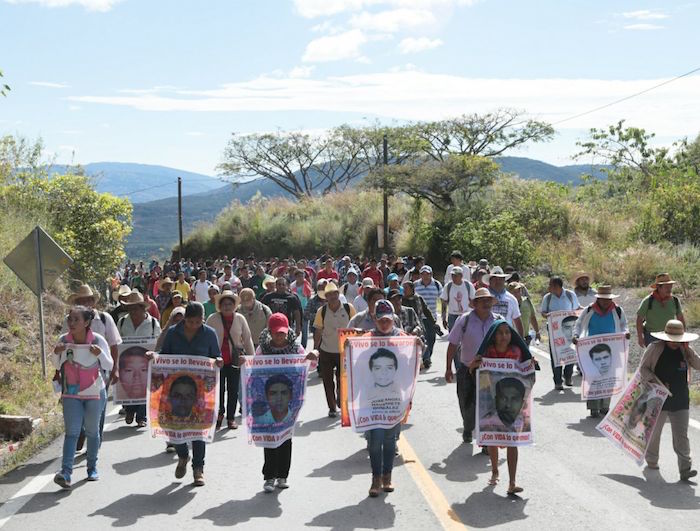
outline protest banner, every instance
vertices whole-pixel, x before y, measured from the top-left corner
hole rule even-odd
[[[132,405],[146,404],[147,390],[148,368],[149,363],[145,356],[146,352],[155,349],[155,338],[148,336],[146,337],[123,337],[123,343],[118,346],[119,355],[118,359],[119,379],[113,387],[113,399],[115,404]]]
[[[573,336],[574,326],[578,317],[580,310],[565,311],[550,312],[547,317],[550,352],[553,358],[555,367],[576,363],[576,351],[572,342]]]
[[[219,400],[219,370],[214,359],[200,356],[172,355],[157,355],[149,365],[148,378],[148,392],[147,399],[149,430],[153,438],[162,438],[176,444],[199,440],[209,442],[213,441]]]
[[[535,379],[535,367],[532,359],[522,362],[509,359],[483,358],[477,373],[478,389],[476,407],[476,434],[477,444],[484,446],[521,446],[533,444],[532,421],[532,389]]]
[[[61,384],[61,390],[63,398],[95,399],[99,399],[101,387],[98,378],[102,379],[98,357],[90,352],[90,344],[66,344],[65,350],[58,355],[58,364],[60,368]]]
[[[666,388],[658,383],[644,382],[638,370],[630,381],[621,398],[598,425],[597,429],[627,455],[634,459],[639,466],[643,464],[646,451],[659,415],[665,401],[669,394]]]
[[[259,447],[276,448],[292,437],[296,420],[305,398],[307,375],[311,363],[302,355],[260,355],[249,357],[242,357],[241,374],[241,383],[244,425],[248,435],[248,443]]]
[[[415,389],[416,378],[420,368],[421,350],[419,338],[412,336],[401,336],[377,337],[361,336],[346,339],[346,348],[348,384],[348,403],[350,423],[356,433],[378,428],[390,428],[401,422],[406,420]]]
[[[350,416],[348,404],[348,377],[347,358],[345,354],[346,340],[350,337],[365,335],[366,331],[359,329],[338,329],[339,350],[340,362],[339,366],[340,374],[339,380],[340,384],[340,407],[341,427],[350,427]]]
[[[592,336],[578,339],[576,346],[578,364],[583,374],[581,393],[581,400],[591,400],[610,397],[621,392],[625,388],[627,375],[628,342],[624,333]]]

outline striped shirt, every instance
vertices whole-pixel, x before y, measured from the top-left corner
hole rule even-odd
[[[432,279],[428,285],[424,285],[421,279],[415,282],[414,283],[414,292],[422,297],[435,318],[437,318],[437,301],[442,290],[442,286],[439,281]]]

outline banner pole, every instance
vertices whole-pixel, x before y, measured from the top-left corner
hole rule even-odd
[[[37,276],[37,294],[38,302],[39,324],[39,336],[41,352],[42,374],[45,379],[47,377],[44,332],[43,302],[42,298],[43,292],[43,280],[42,261],[40,243],[40,230],[38,226],[34,229],[35,243],[35,249]]]

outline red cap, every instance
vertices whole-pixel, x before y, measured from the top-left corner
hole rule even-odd
[[[268,324],[268,328],[271,333],[277,333],[282,332],[287,333],[289,330],[289,324],[288,319],[285,314],[279,313],[274,313],[269,317]]]

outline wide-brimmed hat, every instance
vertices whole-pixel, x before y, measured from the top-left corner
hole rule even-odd
[[[236,308],[240,302],[240,298],[237,294],[230,290],[225,290],[221,293],[215,297],[215,307],[217,312],[221,311],[220,310],[220,304],[222,300],[227,298],[232,299]]]
[[[263,279],[262,285],[265,286],[271,282],[274,283],[276,282],[276,278],[272,276],[268,275]]]
[[[617,295],[612,293],[612,287],[609,285],[603,285],[598,287],[596,297],[603,299],[614,299],[620,297]]]
[[[656,275],[654,283],[650,287],[654,289],[661,285],[671,285],[676,283],[676,281],[672,280],[670,275],[667,273],[661,273]]]
[[[159,289],[161,289],[168,285],[173,286],[175,283],[169,277],[165,277],[159,280]]]
[[[485,285],[490,285],[491,278],[500,278],[507,279],[510,275],[503,272],[503,269],[499,266],[497,266],[492,269],[490,273],[483,276],[481,280]]]
[[[585,277],[589,279],[590,282],[593,278],[590,273],[581,271],[574,275],[574,276],[572,280],[572,284],[575,285],[579,279]]]
[[[141,293],[137,290],[133,290],[126,298],[126,300],[121,304],[128,307],[137,306],[141,306],[145,310],[149,308],[149,304],[145,302],[143,297]]]
[[[477,289],[474,296],[472,300],[475,300],[481,298],[490,298],[495,299],[495,298],[491,293],[488,288],[483,287],[478,289]]]
[[[79,286],[78,290],[70,295],[67,300],[70,305],[74,304],[77,299],[84,298],[92,297],[95,303],[99,300],[100,296],[99,292],[94,292],[89,285],[84,284]]]
[[[131,293],[131,289],[128,286],[124,285],[120,285],[119,289],[116,291],[112,292],[112,297],[115,302],[118,302],[121,297],[125,297],[129,295]]]
[[[522,283],[515,281],[511,282],[509,282],[507,286],[508,291],[522,290],[524,286]]]
[[[325,299],[329,293],[335,292],[339,292],[338,286],[333,282],[329,281],[326,285],[323,292],[323,298]]]
[[[677,320],[669,320],[666,324],[663,332],[652,332],[651,335],[656,338],[664,341],[681,343],[685,343],[697,340],[699,336],[697,334],[685,332],[685,328],[682,322]]]

